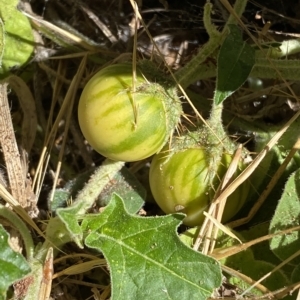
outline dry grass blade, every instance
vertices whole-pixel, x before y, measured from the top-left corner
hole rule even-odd
[[[55,178],[53,184],[52,192],[51,194],[50,201],[52,201],[58,179],[60,173],[61,165],[63,160],[63,156],[68,136],[68,132],[70,125],[70,121],[73,109],[75,97],[77,89],[75,86],[78,87],[84,70],[85,63],[85,59],[83,59],[83,63],[79,69],[78,73],[74,77],[72,82],[74,82],[78,85],[75,85],[74,83],[70,85],[71,90],[68,91],[65,98],[63,102],[66,106],[67,104],[69,108],[67,111],[65,129],[64,127],[64,132],[63,139],[59,154],[57,168],[55,172]]]
[[[209,255],[211,256],[218,260],[231,256],[247,249],[254,245],[270,239],[276,236],[285,235],[295,231],[299,231],[300,230],[300,226],[290,228],[279,232],[274,234],[269,234],[239,245],[232,246],[224,249],[224,248],[219,249],[219,248],[214,249],[214,252]]]
[[[32,24],[36,29],[41,31],[45,33],[50,32],[49,34],[53,36],[57,36],[61,37],[65,40],[67,39],[80,46],[84,49],[91,51],[96,51],[97,47],[88,43],[77,36],[51,23],[41,19],[39,19],[23,11],[22,13],[30,19]]]
[[[249,277],[237,271],[226,266],[222,266],[223,271],[227,273],[232,276],[239,278],[245,282],[249,284],[251,284],[256,283],[256,281]],[[257,283],[256,287],[258,289],[263,293],[270,293],[270,291],[264,286],[259,283]]]
[[[257,156],[240,175],[223,190],[220,196],[218,196],[212,204],[209,210],[209,214],[213,214],[217,202],[218,203],[223,199],[229,197],[238,187],[240,185],[252,174],[266,155],[274,146],[280,138],[289,127],[292,122],[296,120],[300,114],[299,110],[273,137],[264,148]],[[207,227],[210,221],[206,218],[202,226],[193,248],[198,250],[206,231],[208,240],[211,240],[212,229],[211,227]],[[228,225],[235,226],[244,224],[248,221],[248,217],[243,219],[235,221]],[[206,244],[204,250],[203,248],[204,253],[208,253],[208,245]],[[258,208],[254,208],[256,213]],[[287,157],[291,157],[292,154]]]
[[[300,111],[298,111],[278,132],[274,135],[264,148],[256,157],[239,176],[231,183],[224,190],[221,195],[214,201],[218,201],[222,200],[218,198],[224,197],[227,197],[233,193],[239,185],[243,183],[255,170],[259,165],[266,155],[274,146],[281,137],[293,122],[299,117],[300,113]]]
[[[94,14],[92,10],[82,3],[80,3],[79,6],[98,27],[112,44],[116,43],[118,41],[109,28],[98,18],[96,14]]]
[[[32,219],[24,209],[25,208],[21,207],[17,200],[12,196],[2,184],[0,184],[0,197],[5,201],[12,206],[14,210],[22,219],[24,221],[34,229],[35,229],[38,234],[42,237],[45,237],[41,230],[38,227],[34,222]]]
[[[263,296],[259,297],[256,297],[252,300],[260,300],[264,299],[269,300],[267,299],[272,299],[272,297],[276,299],[282,299],[287,296],[291,295],[297,290],[299,290],[300,286],[300,282],[298,282],[293,284],[278,290],[268,293]],[[299,293],[296,299],[296,300],[300,300]]]
[[[111,286],[109,286],[111,285],[107,286],[101,294],[101,298],[100,296],[99,300],[104,300],[109,299],[109,297],[111,293]]]
[[[255,215],[266,199],[276,184],[278,180],[284,172],[287,166],[292,159],[296,153],[300,148],[300,139],[298,139],[291,150],[290,151],[288,155],[273,176],[266,188],[262,193],[255,204],[251,209],[247,217],[231,222],[227,225],[233,228],[234,228],[242,225],[250,221],[254,215]]]
[[[296,18],[291,18],[287,16],[283,13],[278,13],[277,11],[270,8],[264,5],[264,2],[261,3],[253,0],[248,1],[254,4],[262,10],[267,11],[275,15],[281,16],[279,17],[285,19],[292,21],[294,23],[300,23],[300,20]]]
[[[75,279],[67,278],[63,280],[66,285],[71,284],[73,284],[77,286],[84,286],[93,288],[97,288],[102,289],[104,288],[104,291],[107,290],[109,296],[110,292],[110,286],[105,286],[105,289],[103,285],[96,283],[89,282]],[[108,297],[104,298],[103,299],[103,300],[107,300],[110,298]]]
[[[98,267],[105,266],[106,266],[107,263],[105,259],[96,259],[89,261],[80,263],[69,267],[53,275],[53,279],[57,278],[64,275],[72,275],[79,274],[90,271],[91,270]]]
[[[134,1],[134,4],[132,3],[134,10],[135,14],[134,31],[133,43],[132,66],[132,102],[134,117],[134,126],[136,127],[138,123],[138,108],[135,99],[136,85],[136,81],[137,55],[136,50],[137,52],[137,31],[139,22],[137,17],[138,9],[137,5]]]
[[[240,144],[237,149],[228,169],[220,185],[220,189],[221,190],[216,193],[216,197],[223,194],[222,193],[222,192],[225,188],[233,179],[233,177],[237,169],[242,156],[242,145]],[[224,226],[223,227],[215,226],[213,230],[213,235],[210,243],[209,252],[210,253],[213,251],[218,234],[218,229],[220,229],[228,235],[235,238],[236,239],[240,242],[241,242],[231,231]],[[221,221],[227,200],[227,198],[221,198],[220,196],[220,202],[216,203],[216,217],[217,221],[221,222]]]
[[[40,61],[39,66],[40,68],[44,70],[47,74],[51,74],[56,80],[67,85],[69,85],[71,84],[71,80],[66,79],[66,78],[59,73],[60,72],[55,71],[45,64],[41,62]],[[82,57],[83,56],[80,52],[80,57]]]
[[[14,75],[8,76],[8,82],[15,92],[17,94],[20,105],[22,109],[23,114],[22,129],[22,147],[27,151],[25,152],[30,153],[32,147],[35,139],[37,128],[37,117],[35,103],[33,96],[30,90],[25,82],[21,78]]]
[[[40,158],[36,173],[33,182],[33,186],[37,192],[35,193],[38,194],[42,187],[42,180],[40,180],[43,176],[44,173],[47,166],[47,162],[49,161],[48,152],[52,147],[53,142],[55,133],[58,127],[60,121],[68,110],[70,106],[70,101],[73,101],[75,93],[79,85],[83,72],[85,68],[86,60],[86,56],[84,56],[79,67],[77,72],[73,78],[68,90],[61,108],[51,129],[46,140],[44,148]]]
[[[230,230],[221,224],[222,215],[226,204],[227,196],[223,197],[222,191],[226,188],[233,179],[232,175],[233,176],[237,169],[242,153],[242,145],[239,145],[227,171],[220,184],[215,194],[215,198],[210,205],[208,213],[204,213],[206,217],[205,221],[201,228],[194,245],[194,249],[198,250],[205,234],[205,241],[203,247],[202,252],[206,254],[210,253],[213,251],[218,232],[218,229],[222,230],[226,234],[238,240],[239,240]]]
[[[246,290],[241,294],[241,298],[243,296],[252,289],[256,287],[257,287],[257,285],[268,277],[272,274],[276,272],[276,271],[280,269],[285,265],[287,264],[295,258],[300,255],[300,250],[297,251],[297,252],[292,255],[287,259],[282,262],[278,265],[270,272],[265,275],[253,284]]]
[[[52,284],[52,279],[54,270],[53,269],[53,249],[54,248],[50,247],[47,253],[47,255],[44,263],[42,279],[41,285],[39,293],[39,298],[37,299],[43,299],[47,300],[50,299],[50,296]]]
[[[286,287],[282,288],[278,290],[267,293],[266,293],[262,296],[253,296],[252,295],[251,300],[262,300],[267,299],[265,300],[276,299],[283,299],[283,298],[292,294],[300,288],[300,282],[298,282]],[[246,299],[244,298],[238,297],[226,297],[226,300],[236,300],[240,298],[242,299]],[[296,300],[300,300],[299,293],[298,294],[298,298],[297,296]],[[207,298],[210,300],[216,300],[216,298]],[[247,299],[250,299],[249,296]]]
[[[231,232],[229,228],[225,226],[216,219],[214,218],[206,212],[203,212],[204,215],[214,224],[216,228],[222,230],[224,233],[240,242],[242,245],[242,241],[235,235]],[[206,240],[211,240],[211,242],[214,242],[216,239],[216,237],[208,238],[210,237],[206,236]],[[213,252],[213,248],[209,250],[210,252],[208,253],[211,253],[212,250]]]
[[[283,93],[282,90],[287,87],[287,83],[290,87],[291,86],[295,83],[293,82],[286,82],[279,84],[270,86],[254,92],[252,90],[250,93],[243,96],[239,96],[238,98],[238,102],[239,104],[252,101],[256,99],[258,99],[263,96],[266,95],[272,94],[273,91],[277,91],[281,93],[281,94]]]
[[[26,208],[30,205],[26,196],[25,189],[26,170],[24,170],[21,161],[21,159],[16,140],[9,107],[7,96],[7,83],[2,83],[0,86],[0,141],[3,154],[6,166],[9,183],[12,195],[18,202],[22,207]]]

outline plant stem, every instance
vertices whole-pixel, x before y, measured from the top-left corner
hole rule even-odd
[[[49,247],[53,247],[54,258],[60,249],[67,243],[73,241],[80,247],[82,244],[82,234],[80,226],[78,224],[78,220],[92,207],[100,193],[120,169],[124,166],[125,162],[114,161],[106,159],[101,166],[97,168],[87,183],[77,196],[74,202],[68,207],[58,209],[56,217],[49,220],[46,232],[46,240],[34,258],[44,261]]]
[[[254,77],[267,78],[279,78],[281,77],[287,80],[300,80],[300,60],[280,60],[264,58],[257,58],[255,65],[250,75]]]
[[[204,63],[207,63],[207,59],[214,56],[215,51],[222,43],[227,34],[228,30],[227,31],[228,24],[236,23],[237,21],[236,15],[238,17],[242,15],[245,9],[248,0],[237,0],[234,5],[234,9],[235,15],[231,14],[227,22],[226,23],[222,33],[220,33],[212,22],[211,19],[212,3],[205,3],[204,10],[203,21],[205,29],[209,36],[209,40],[199,51],[197,55],[193,58],[183,67],[175,73],[176,78],[183,88],[188,87],[192,83],[200,79],[205,78],[208,74],[204,75],[203,70],[206,74]],[[206,69],[207,73],[209,71],[209,75],[216,72]],[[210,67],[215,68],[210,62]]]
[[[126,163],[118,161],[113,161],[109,159],[106,159],[99,168],[98,167],[85,186],[79,193],[76,198],[74,205],[81,202],[80,209],[77,214],[83,216],[89,208],[90,209],[101,192],[109,182],[116,174]]]
[[[212,6],[209,2],[204,7],[204,15],[203,19],[205,28],[209,36],[209,40],[200,50],[198,54],[183,67],[174,74],[183,88],[185,88],[198,80],[210,78],[216,76],[216,64],[208,60],[209,57],[213,57],[216,50],[225,38],[228,24],[236,23],[236,19],[232,13],[226,23],[222,34],[216,30],[215,26],[212,24],[210,14],[211,14]],[[300,80],[300,60],[281,60],[262,57],[261,51],[257,51],[256,62],[250,76],[264,78],[279,78],[281,77],[287,80]],[[236,0],[234,7],[234,11],[237,16],[241,16],[247,3],[247,0]],[[299,44],[299,40],[295,40],[291,47],[287,48],[290,43],[286,45],[286,43],[282,45],[284,52],[288,54],[298,52]]]
[[[256,58],[264,58],[269,57],[267,58],[274,59],[285,58],[290,55],[297,54],[300,52],[300,39],[291,39],[293,40],[289,40],[281,42],[279,46],[275,44],[271,43],[262,44],[262,46],[267,46],[266,50],[263,48],[256,51]]]
[[[209,35],[209,41],[203,46],[195,57],[188,63],[183,67],[175,73],[176,78],[183,88],[185,88],[195,81],[195,77],[199,76],[202,67],[201,64],[204,63],[207,58],[212,55],[214,51],[218,48],[221,43],[221,35],[214,26],[211,21],[211,16],[212,4],[207,3],[204,7],[204,14],[203,19],[204,25],[206,30]]]
[[[213,102],[209,119],[209,123],[214,130],[217,130],[216,134],[217,134],[220,139],[222,139],[225,134],[222,123],[222,119],[223,103],[217,104],[214,103],[214,100]]]
[[[18,230],[22,237],[24,244],[26,252],[26,255],[28,260],[32,258],[34,251],[34,244],[29,230],[25,224],[14,212],[0,204],[0,216],[1,216],[9,221],[12,225],[14,227]]]
[[[283,78],[286,80],[300,80],[300,60],[282,60],[262,58],[256,58],[256,62],[252,71],[250,75],[252,77],[264,78],[273,79]],[[202,65],[198,67],[194,77],[193,82],[200,80],[211,78],[216,76],[216,66],[211,63],[208,65]]]
[[[241,17],[245,10],[248,0],[237,0],[234,5],[233,10],[235,12],[230,13],[229,18],[228,19],[224,27],[223,32],[227,31],[228,25],[233,24],[237,24],[238,20],[237,17]],[[226,8],[229,12],[231,12],[232,9],[231,6],[227,0],[221,0],[222,3]]]
[[[221,156],[224,150],[229,153],[233,153],[236,149],[236,144],[231,141],[228,136],[225,130],[224,129],[222,117],[223,107],[223,103],[219,104],[216,104],[213,102],[210,115],[207,121],[214,133],[209,135],[209,139],[211,144],[216,144],[216,137],[220,144],[219,150],[222,149],[221,152]]]

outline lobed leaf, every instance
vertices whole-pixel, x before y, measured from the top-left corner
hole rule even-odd
[[[111,274],[112,290],[112,299],[145,299],[149,300],[164,299],[180,300],[185,299],[205,299],[211,295],[212,291],[221,284],[221,270],[218,262],[212,258],[195,251],[183,244],[179,239],[176,230],[184,216],[181,214],[177,214],[160,217],[151,217],[145,218],[131,215],[125,210],[123,200],[115,193],[106,209],[99,215],[85,218],[82,223],[83,231],[87,230],[90,232],[85,240],[85,244],[89,247],[102,251],[108,262]]]

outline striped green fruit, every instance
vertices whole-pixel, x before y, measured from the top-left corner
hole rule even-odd
[[[154,198],[162,210],[166,213],[172,213],[181,212],[187,215],[183,221],[184,224],[191,227],[201,225],[204,219],[203,212],[208,210],[210,204],[216,190],[227,170],[232,159],[232,155],[222,153],[220,160],[216,159],[216,165],[211,163],[212,158],[210,152],[201,147],[192,147],[170,152],[164,151],[154,156],[151,164],[149,177],[151,190]],[[223,216],[222,221],[225,222],[232,218],[240,209],[245,202],[248,195],[249,188],[249,184],[245,183],[237,189],[233,194],[228,197]],[[243,164],[240,164],[236,174],[240,173]]]
[[[176,94],[175,88],[171,89],[169,84],[168,89],[159,83],[159,76],[149,75],[145,72],[138,69],[136,79],[134,93],[132,86],[132,64],[115,64],[107,67],[101,70],[90,79],[83,91],[79,102],[78,113],[79,122],[82,132],[86,139],[95,150],[104,156],[113,160],[126,161],[137,161],[151,156],[159,151],[166,143],[179,122],[181,111],[181,104]],[[163,82],[168,82],[165,78]]]

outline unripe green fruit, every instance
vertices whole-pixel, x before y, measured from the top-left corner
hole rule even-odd
[[[232,160],[232,155],[223,153],[220,160],[216,159],[216,164],[211,163],[212,158],[210,152],[201,147],[194,147],[170,152],[164,151],[154,156],[150,169],[150,187],[154,198],[162,210],[166,213],[170,213],[181,212],[187,215],[183,221],[184,225],[193,226],[201,225],[204,219],[203,211],[207,211],[215,192],[219,184],[226,172]],[[246,183],[236,189],[234,193],[228,197],[223,215],[222,221],[225,222],[232,218],[240,209],[245,202],[248,195],[249,188],[249,184]],[[240,172],[244,165],[240,164],[238,169],[235,175]]]
[[[115,64],[107,67],[101,70],[90,79],[83,91],[79,102],[78,113],[79,122],[82,132],[86,139],[95,150],[104,156],[113,160],[126,161],[137,161],[151,156],[161,150],[178,124],[181,113],[181,104],[174,89],[166,79],[161,80],[161,74],[158,76],[151,71],[152,76],[138,69],[135,84],[135,92],[133,92],[132,85],[132,64]]]

